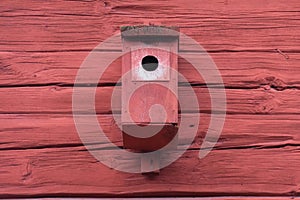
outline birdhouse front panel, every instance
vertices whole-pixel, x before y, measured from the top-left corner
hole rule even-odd
[[[178,57],[176,53],[178,50],[178,38],[173,35],[161,37],[155,33],[145,31],[136,35],[136,32],[129,33],[125,31],[122,36],[123,40],[123,50],[124,54],[122,58],[122,123],[125,124],[133,123],[142,124],[154,123],[167,124],[178,124],[178,102],[177,98],[178,90]]]
[[[156,150],[168,144],[176,135],[178,122],[178,102],[177,98],[178,90],[178,76],[177,72],[178,66],[178,60],[176,52],[178,52],[178,36],[170,35],[166,32],[164,36],[160,37],[162,33],[151,32],[156,29],[156,26],[145,27],[143,31],[136,33],[133,26],[133,32],[122,31],[123,50],[124,54],[122,60],[122,119],[123,139],[124,147],[143,151]],[[133,126],[148,126],[157,127],[161,126],[162,131],[159,131],[155,137],[141,138],[133,137],[129,132],[133,133],[137,131]],[[147,134],[146,130],[140,131],[140,136]],[[136,27],[136,30],[140,30],[140,27]]]

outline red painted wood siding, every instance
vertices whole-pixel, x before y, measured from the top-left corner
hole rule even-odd
[[[265,0],[211,0],[157,1],[110,0],[72,1],[55,0],[49,1],[21,0],[12,1],[2,0],[0,4],[0,190],[0,197],[58,197],[81,196],[89,197],[168,196],[277,196],[299,196],[300,172],[300,137],[299,133],[300,125],[300,0]],[[182,32],[194,38],[208,51],[220,70],[226,88],[228,107],[224,130],[214,150],[204,160],[199,160],[197,155],[208,126],[211,111],[208,91],[202,78],[195,75],[191,65],[183,59],[179,58],[179,71],[193,83],[201,105],[201,122],[197,137],[189,150],[177,161],[161,171],[159,176],[151,179],[139,174],[127,174],[110,169],[98,162],[86,151],[77,134],[72,116],[72,86],[78,69],[83,60],[94,47],[116,32],[123,25],[136,25],[150,22],[179,26]],[[105,74],[97,90],[97,100],[96,111],[100,120],[112,141],[118,145],[122,145],[121,134],[112,121],[110,103],[111,85],[121,77],[121,59],[117,59]],[[198,56],[190,51],[187,43],[179,48],[189,56]],[[192,108],[180,114],[190,116],[199,111]],[[109,144],[102,144],[103,152],[108,151]],[[121,51],[112,46],[109,52]],[[184,95],[184,88],[179,88],[179,92]]]

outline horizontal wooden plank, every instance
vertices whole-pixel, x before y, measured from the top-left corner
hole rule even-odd
[[[134,25],[148,23],[160,23],[166,25],[173,25],[181,27],[182,32],[194,38],[207,49],[212,51],[233,50],[268,50],[281,49],[281,51],[299,51],[300,42],[299,33],[299,13],[300,6],[299,1],[293,0],[287,3],[283,0],[276,0],[271,3],[255,0],[250,2],[245,0],[220,1],[214,0],[208,3],[204,0],[194,0],[170,2],[157,0],[141,3],[131,0],[119,1],[69,1],[57,0],[49,2],[27,1],[19,1],[13,4],[9,0],[4,0],[0,8],[1,17],[0,44],[0,51],[67,51],[90,50],[105,39],[113,34],[123,25]]]
[[[45,86],[47,87],[26,87],[0,88],[0,94],[1,98],[0,105],[0,113],[72,113],[72,97],[73,87]],[[279,91],[269,88],[251,89],[226,89],[227,103],[227,113],[261,114],[299,114],[300,104],[298,100],[300,90],[294,89],[290,89]],[[190,103],[191,99],[190,100],[191,95],[186,87],[179,87],[179,100],[187,104],[181,112],[199,112],[211,112],[211,107],[210,94],[207,88],[199,87],[193,87],[194,90],[199,102],[199,107],[196,106]],[[113,98],[114,110],[116,112],[120,111],[121,100],[120,95],[120,86],[114,87],[97,87],[96,91],[95,104],[97,113],[112,113],[112,93],[115,87],[115,98]],[[91,105],[86,100],[84,95],[82,95],[80,107],[74,108],[74,111],[81,113],[91,113]],[[92,90],[90,87],[80,87],[78,91],[81,92],[88,92]],[[221,90],[217,88],[213,88],[211,94],[218,95]],[[215,111],[223,111],[221,106],[216,106]]]
[[[72,115],[56,115],[36,114],[32,115],[8,114],[0,115],[0,150],[29,149],[34,149],[52,147],[83,146],[77,133]],[[260,148],[277,147],[288,145],[300,145],[300,139],[299,131],[300,125],[300,115],[227,115],[221,135],[215,149],[243,148],[252,147]],[[112,115],[98,115],[98,120],[103,130],[112,142],[118,146],[123,146],[121,132],[117,125],[119,121],[114,119]],[[192,148],[199,148],[207,132],[211,118],[210,114],[201,114],[197,135],[191,147]],[[179,144],[186,144],[187,140],[190,136],[192,128],[198,124],[188,124],[190,126],[185,128],[180,137]],[[82,115],[83,122],[78,125],[84,125],[92,132],[99,132],[89,123],[92,116],[86,115]],[[193,123],[194,114],[182,114],[181,117],[190,118],[191,123]],[[107,147],[111,145],[108,144],[102,144]]]
[[[210,54],[219,70],[225,86],[230,87],[249,88],[258,87],[262,85],[267,85],[279,88],[293,87],[300,88],[300,83],[298,75],[300,72],[300,54],[294,53],[285,54],[283,55],[276,51],[268,53],[254,52],[240,52],[214,53]],[[85,52],[34,53],[7,53],[2,52],[0,55],[0,86],[10,86],[57,83],[58,84],[73,84],[81,64],[89,53]],[[199,53],[185,52],[179,60],[179,72],[190,82],[194,84],[217,84],[212,82],[205,82],[200,74],[194,68],[195,64],[200,64],[202,74],[209,73],[211,69],[207,66],[202,66],[204,55]],[[112,58],[120,54],[117,52],[99,52],[99,54],[105,55],[105,60],[99,60],[99,67],[106,67],[100,64],[110,61],[114,61],[106,70],[101,78],[100,83],[104,84],[117,82],[121,77],[121,58],[114,60]],[[184,58],[197,60],[192,65]]]
[[[62,197],[77,196],[102,197],[120,197],[137,196],[141,197],[186,196],[208,196],[247,195],[251,196],[266,195],[289,195],[296,196],[299,192],[299,147],[293,147],[266,149],[215,150],[203,159],[199,161],[197,149],[188,151],[177,161],[162,170],[159,175],[151,178],[140,174],[132,174],[119,172],[109,168],[98,162],[82,147],[72,147],[68,148],[58,148],[11,151],[0,151],[1,160],[0,167],[0,191],[1,197],[21,197],[58,196]],[[110,150],[98,149],[103,155],[118,154]],[[122,161],[122,156],[117,159]],[[129,161],[128,167],[132,167]]]

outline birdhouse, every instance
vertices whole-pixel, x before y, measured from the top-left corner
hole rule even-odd
[[[178,60],[177,56],[178,50],[179,35],[176,28],[172,27],[145,26],[131,27],[121,27],[123,47],[122,68],[122,114],[121,118],[123,134],[123,142],[124,148],[131,149],[141,152],[149,152],[158,150],[167,146],[169,148],[175,148],[178,120],[178,104],[177,100],[178,78],[177,70],[178,66]]]

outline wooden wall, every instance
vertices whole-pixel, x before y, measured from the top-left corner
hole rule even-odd
[[[202,196],[286,196],[293,197],[300,194],[300,36],[300,0],[294,0],[209,0],[142,1],[126,0],[53,0],[49,1],[21,0],[12,1],[1,0],[0,8],[0,197],[67,197],[71,196],[98,197],[123,197]],[[198,152],[209,123],[210,111],[210,103],[207,89],[201,77],[195,76],[190,64],[183,59],[179,60],[179,69],[193,85],[201,104],[201,120],[198,135],[191,147],[179,160],[162,170],[160,175],[151,178],[137,174],[122,173],[106,167],[91,156],[82,144],[76,131],[72,116],[72,86],[81,63],[93,48],[116,32],[123,25],[136,25],[146,23],[156,23],[179,26],[182,32],[194,38],[210,53],[221,73],[226,89],[228,105],[227,115],[223,132],[214,150],[202,160],[198,160]],[[120,132],[112,120],[110,105],[110,97],[113,87],[121,72],[121,62],[119,58],[109,68],[97,90],[97,115],[115,144],[122,145]],[[186,48],[180,50],[191,56],[198,56]],[[183,111],[181,115],[191,115],[199,110]],[[107,150],[103,144],[103,151]]]

